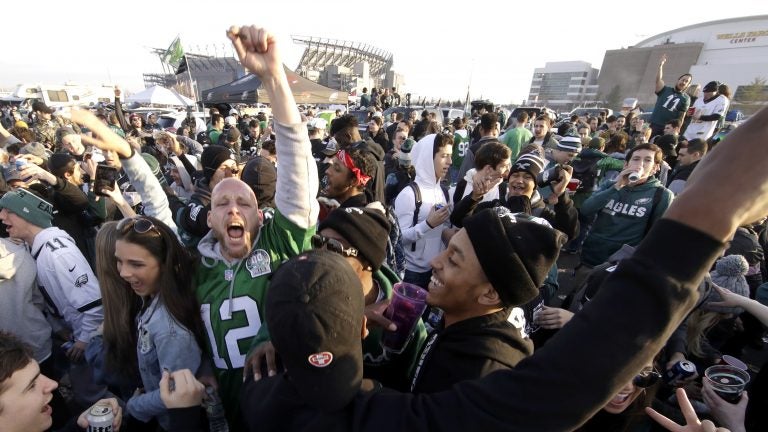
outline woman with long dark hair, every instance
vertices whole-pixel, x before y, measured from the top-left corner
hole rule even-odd
[[[164,369],[172,371],[183,369],[197,371],[200,365],[204,329],[192,288],[192,260],[185,248],[180,244],[172,230],[155,218],[144,216],[123,219],[115,227],[113,235],[108,232],[100,237],[98,253],[100,257],[97,271],[101,286],[105,315],[104,326],[105,370],[118,371],[126,377],[139,376],[144,387],[127,401],[127,409],[132,417],[145,422],[155,418],[163,428],[168,428],[166,408],[160,398],[159,383]],[[111,251],[114,255],[110,263],[107,256]]]

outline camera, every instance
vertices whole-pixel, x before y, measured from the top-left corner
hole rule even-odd
[[[538,187],[545,187],[551,184],[559,182],[563,177],[562,173],[563,169],[560,164],[556,164],[551,167],[544,170],[537,176],[536,181]]]

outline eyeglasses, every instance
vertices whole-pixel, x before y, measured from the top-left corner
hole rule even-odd
[[[652,386],[658,382],[662,375],[654,368],[649,369],[645,369],[635,376],[633,380],[633,384],[638,387],[643,388],[647,388]]]
[[[134,232],[138,234],[144,234],[152,230],[154,230],[160,236],[160,231],[156,228],[152,221],[146,218],[139,216],[131,218],[125,218],[120,221],[117,226],[117,232],[125,233],[130,226],[132,226]]]
[[[348,248],[344,248],[340,241],[317,234],[314,234],[311,238],[313,248],[318,249],[324,248],[328,250],[342,255],[346,257],[358,257],[358,250],[352,247]]]

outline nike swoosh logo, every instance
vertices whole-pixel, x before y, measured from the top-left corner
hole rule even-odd
[[[67,271],[72,272],[76,267],[77,266],[73,266],[72,268]]]

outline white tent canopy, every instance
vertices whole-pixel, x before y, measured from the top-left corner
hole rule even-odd
[[[127,97],[126,102],[131,103],[135,103],[155,105],[186,106],[191,106],[196,105],[194,101],[180,94],[173,89],[169,89],[159,86],[152,86],[140,92]]]

